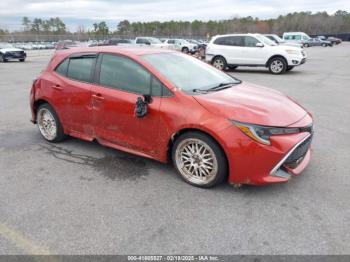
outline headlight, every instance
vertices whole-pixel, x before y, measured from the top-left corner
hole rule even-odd
[[[299,54],[299,51],[296,50],[292,50],[288,49],[285,51],[289,54]]]
[[[239,128],[242,132],[255,141],[261,143],[261,144],[270,145],[270,136],[277,135],[281,135],[298,133],[302,131],[300,128],[288,128],[272,127],[262,126],[234,121],[231,120],[232,123]]]

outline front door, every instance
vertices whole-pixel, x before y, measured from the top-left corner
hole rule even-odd
[[[159,110],[161,99],[160,97],[153,96],[151,101],[148,105],[148,114],[142,118],[137,118],[134,112],[137,98],[145,94],[151,94],[152,75],[138,63],[126,57],[122,56],[107,54],[102,54],[99,59],[98,66],[100,67],[99,74],[96,78],[98,83],[92,87],[93,121],[94,131],[96,138],[106,142],[121,146],[127,149],[139,151],[143,152],[148,155],[152,155],[156,154],[157,143],[159,127]]]

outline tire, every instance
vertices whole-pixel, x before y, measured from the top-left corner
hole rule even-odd
[[[285,73],[285,72],[287,69],[287,63],[283,57],[274,57],[269,60],[268,66],[270,73],[274,74],[276,75]]]
[[[224,57],[220,56],[215,57],[212,61],[212,65],[216,68],[220,70],[225,70],[227,66],[227,63]]]
[[[287,67],[286,71],[290,71],[295,67],[293,66],[287,66]]]
[[[0,54],[0,62],[4,62],[3,63],[7,62],[7,59],[4,59],[4,58],[3,54]]]
[[[36,117],[38,127],[41,134],[44,138],[46,140],[49,142],[53,143],[57,143],[63,141],[66,137],[64,133],[63,128],[59,119],[56,112],[55,111],[52,106],[47,103],[46,103],[39,106]],[[46,123],[44,122],[44,118],[46,118]]]
[[[189,54],[189,49],[187,47],[183,47],[182,50],[182,52],[187,54],[188,52]]]
[[[24,59],[19,59],[20,62],[24,62],[26,60]]]
[[[305,45],[304,43],[304,47],[309,47],[310,45],[306,43]]]
[[[217,185],[226,180],[228,169],[227,161],[224,153],[218,143],[210,137],[200,132],[188,132],[179,136],[175,141],[171,153],[174,166],[184,181],[194,186],[204,188],[209,188]],[[206,163],[202,163],[204,159]]]
[[[327,44],[323,43],[325,44],[322,44],[323,47],[327,47]]]

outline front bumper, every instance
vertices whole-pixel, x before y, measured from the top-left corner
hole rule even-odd
[[[305,169],[309,162],[311,153],[310,147],[312,134],[308,131],[295,134],[273,136],[270,138],[271,142],[271,146],[258,143],[245,136],[237,127],[233,126],[224,130],[220,133],[220,137],[225,141],[223,147],[227,157],[229,165],[229,183],[234,184],[243,184],[262,185],[272,183],[286,182],[292,177],[300,174]],[[312,124],[312,117],[308,115],[303,119],[292,126],[297,127],[299,122],[303,127]],[[300,149],[305,141],[310,142],[304,148]]]
[[[300,55],[289,55],[287,58],[288,66],[296,66],[304,64],[306,62],[307,58],[306,52],[303,50]]]

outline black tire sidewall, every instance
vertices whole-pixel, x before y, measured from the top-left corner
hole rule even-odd
[[[46,139],[41,133],[39,129],[39,131],[40,133],[46,141],[53,143],[57,143],[63,141],[65,138],[66,137],[64,133],[62,125],[55,110],[54,109],[50,104],[46,103],[40,105],[37,110],[37,113],[36,117],[38,122],[38,114],[40,110],[44,108],[48,110],[52,115],[54,118],[56,123],[57,131],[55,139],[51,140]]]
[[[227,160],[225,154],[220,146],[214,139],[207,135],[201,132],[191,131],[182,134],[176,139],[172,147],[171,154],[172,162],[180,177],[186,182],[194,186],[202,188],[208,188],[213,187],[219,184],[224,182],[227,178],[228,172],[228,165]],[[209,184],[201,185],[193,183],[185,178],[181,173],[176,163],[176,150],[179,145],[183,140],[189,138],[193,138],[201,140],[207,144],[213,151],[216,157],[218,165],[218,171],[215,178]]]
[[[183,47],[182,50],[182,52],[187,54],[188,52],[189,54],[189,49],[187,47]]]

